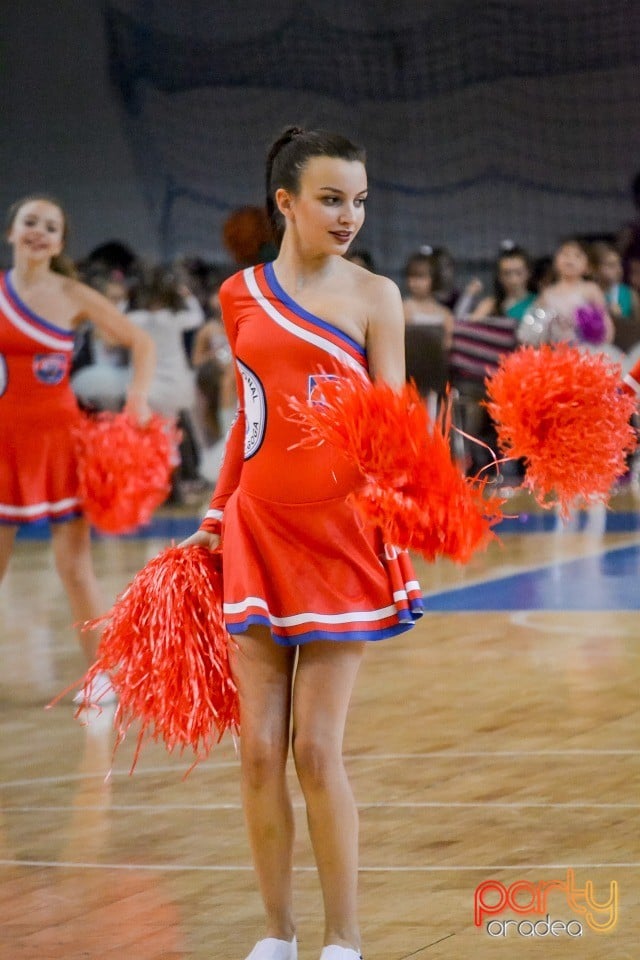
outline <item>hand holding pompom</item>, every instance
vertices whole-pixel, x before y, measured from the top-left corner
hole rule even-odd
[[[345,371],[344,376],[324,379],[317,401],[310,405],[295,398],[289,400],[293,420],[299,424],[304,435],[301,445],[328,442],[339,448],[349,460],[357,465],[363,476],[363,485],[351,495],[355,506],[368,521],[381,528],[385,540],[401,548],[412,548],[429,560],[441,555],[460,562],[467,562],[476,550],[484,548],[494,535],[491,528],[502,518],[501,500],[484,498],[485,482],[466,478],[451,457],[449,436],[451,427],[448,415],[435,423],[430,420],[423,401],[414,385],[408,383],[400,391],[381,381],[372,383]]]
[[[114,721],[120,743],[134,722],[140,725],[134,766],[144,738],[163,739],[168,749],[192,747],[197,760],[203,759],[227,729],[237,730],[239,726],[238,698],[229,663],[227,634],[222,613],[222,579],[220,555],[200,546],[168,548],[148,563],[120,595],[108,614],[86,626],[105,625],[97,652],[97,659],[84,678],[85,695],[88,699],[92,679],[101,672],[108,672],[119,699]]]

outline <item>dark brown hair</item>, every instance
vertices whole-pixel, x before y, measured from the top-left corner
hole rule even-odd
[[[518,259],[523,262],[528,272],[527,285],[527,289],[531,291],[531,283],[532,267],[529,255],[525,249],[516,245],[511,245],[502,249],[496,261],[493,284],[494,284],[495,313],[501,317],[504,308],[504,304],[507,297],[507,293],[500,279],[500,269],[504,261],[511,259]]]
[[[281,187],[295,195],[299,190],[301,173],[309,160],[315,157],[329,157],[346,160],[350,162],[366,163],[366,154],[363,148],[340,135],[321,130],[305,130],[295,125],[285,129],[271,146],[268,152],[266,164],[266,204],[267,212],[275,237],[281,239],[284,229],[282,218],[275,203],[274,194]]]
[[[431,280],[435,282],[436,266],[432,255],[419,251],[410,255],[403,269],[403,274],[405,279],[414,274],[415,268],[427,266]]]
[[[159,265],[150,268],[145,272],[142,283],[136,297],[136,309],[156,310],[165,309],[175,313],[185,309],[186,304],[181,292],[181,283],[174,269],[167,265]]]

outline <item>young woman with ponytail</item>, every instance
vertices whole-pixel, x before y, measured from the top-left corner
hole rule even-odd
[[[220,478],[200,530],[185,542],[222,550],[225,623],[233,638],[229,650],[240,699],[243,804],[256,871],[266,913],[266,936],[255,945],[247,960],[297,960],[296,928],[292,902],[293,813],[285,774],[290,742],[302,792],[324,900],[325,926],[321,960],[358,960],[361,944],[357,916],[358,816],[341,754],[349,700],[367,643],[408,630],[422,612],[420,592],[407,555],[383,544],[380,533],[359,519],[348,497],[363,481],[356,469],[326,445],[312,449],[301,447],[301,430],[287,414],[287,396],[322,404],[322,381],[351,371],[401,387],[405,382],[403,309],[399,291],[392,282],[348,261],[344,256],[364,222],[367,185],[364,151],[342,136],[290,126],[274,143],[267,156],[267,207],[280,247],[274,262],[244,270],[225,281],[220,291],[223,318],[236,363],[239,410],[228,443]]]

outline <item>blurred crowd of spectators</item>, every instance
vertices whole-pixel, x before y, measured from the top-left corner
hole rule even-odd
[[[533,260],[516,242],[504,241],[498,251],[490,283],[474,276],[461,285],[454,256],[444,247],[424,245],[408,257],[400,280],[405,314],[407,373],[416,383],[434,414],[450,384],[460,429],[495,447],[491,426],[482,406],[485,375],[496,367],[501,355],[520,344],[569,339],[590,350],[603,351],[624,367],[631,365],[640,353],[640,174],[632,185],[639,216],[616,235],[561,240],[555,253]],[[156,340],[158,361],[150,398],[152,409],[177,419],[182,430],[181,465],[176,473],[172,498],[177,503],[200,496],[216,480],[226,435],[236,408],[235,381],[230,352],[221,319],[218,292],[221,282],[236,269],[275,257],[265,213],[259,207],[246,207],[232,213],[222,231],[231,262],[222,265],[187,257],[168,265],[145,265],[124,243],[108,241],[77,265],[82,278],[101,292]],[[129,373],[126,352],[100,339],[89,326],[82,326],[77,339],[71,383],[81,403],[89,409],[121,409]],[[482,445],[467,444],[463,453],[467,469],[474,472],[484,466],[489,455]],[[369,271],[379,269],[366,249],[353,249],[347,256]]]

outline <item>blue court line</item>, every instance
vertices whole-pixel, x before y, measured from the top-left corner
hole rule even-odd
[[[559,516],[552,511],[546,511],[536,514],[523,513],[513,517],[507,517],[495,527],[497,534],[551,532],[557,530],[562,525]],[[634,532],[640,530],[640,512],[618,512],[606,511],[604,532],[613,533]],[[581,532],[588,528],[594,512],[582,510],[572,517],[571,528],[572,532]],[[505,509],[508,510],[508,504]]]
[[[153,518],[150,523],[139,528],[131,533],[117,535],[119,539],[131,540],[146,539],[159,539],[178,542],[196,532],[201,522],[201,517],[191,516],[166,516],[160,515]],[[48,540],[50,536],[48,521],[39,521],[19,528],[18,540]],[[114,539],[111,536],[92,530],[92,540],[99,541],[105,539]]]
[[[154,538],[170,540],[179,540],[189,536],[196,531],[201,521],[201,516],[172,516],[160,513],[153,518],[150,523],[129,534],[121,535],[126,539],[143,539]],[[533,514],[523,513],[517,516],[505,518],[495,529],[498,534],[551,532],[557,530],[560,522],[558,516],[551,511]],[[640,530],[640,512],[618,512],[606,511],[604,532],[609,533],[633,532]],[[18,538],[22,540],[45,540],[49,538],[49,528],[47,520],[23,526],[19,531]],[[591,514],[587,511],[581,511],[573,518],[572,531],[579,532],[587,528]],[[104,536],[93,531],[94,539],[100,539]]]
[[[426,612],[535,610],[568,611],[640,610],[640,545],[601,551],[596,555],[575,560],[551,562],[538,569],[440,592],[424,598]],[[199,517],[158,515],[147,525],[134,533],[125,535],[125,539],[155,539],[178,542],[193,533],[199,525]],[[546,512],[541,514],[525,514],[504,520],[497,528],[498,534],[548,532],[558,529],[558,518],[552,513]],[[633,532],[640,529],[640,513],[606,513],[605,533]],[[49,538],[48,524],[44,522],[23,527],[18,535],[21,539],[44,540]],[[589,521],[589,513],[583,512],[574,518],[573,531],[583,530]],[[104,539],[101,534],[93,534],[96,540]]]
[[[640,546],[631,546],[602,552],[596,555],[569,561],[551,563],[541,568],[424,597],[425,612],[542,610],[555,611],[609,611],[640,610]]]

